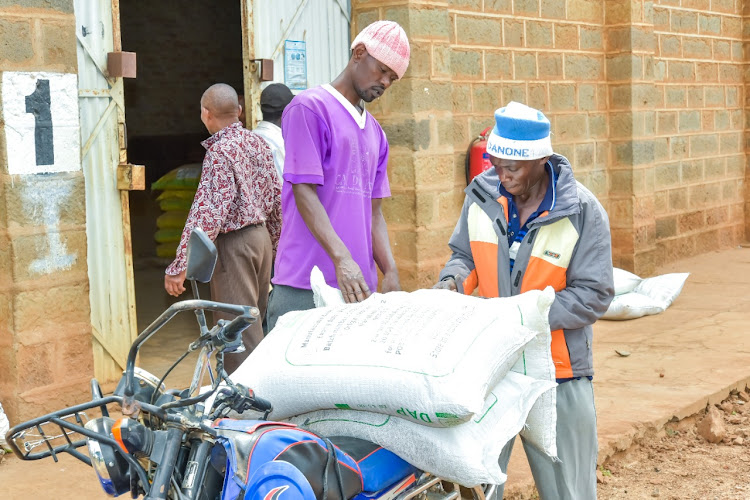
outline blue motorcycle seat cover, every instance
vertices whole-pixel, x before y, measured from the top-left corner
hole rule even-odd
[[[324,471],[328,447],[323,439],[311,432],[297,427],[292,424],[261,421],[224,419],[214,423],[214,427],[219,434],[219,441],[226,450],[227,461],[223,499],[235,499],[240,490],[254,491],[256,486],[251,478],[260,480],[257,471],[269,463],[275,461],[285,461],[300,470],[319,497],[323,489]],[[351,498],[362,491],[363,484],[361,472],[356,461],[334,445],[334,449],[342,476],[346,497]],[[334,468],[328,472],[329,500],[339,497],[339,490]]]
[[[356,461],[362,474],[363,492],[376,492],[388,487],[405,478],[410,474],[419,470],[392,452],[374,443],[361,439],[349,437],[330,437],[331,442],[344,451]]]

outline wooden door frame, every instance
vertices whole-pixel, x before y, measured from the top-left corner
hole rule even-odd
[[[124,254],[126,270],[126,283],[128,302],[128,313],[130,329],[129,333],[131,342],[138,336],[137,316],[135,295],[134,272],[132,241],[132,233],[130,213],[129,191],[120,189],[121,214],[122,212]],[[119,164],[127,164],[127,140],[124,105],[117,108]],[[119,0],[111,0],[113,40],[113,52],[122,52],[121,26]]]
[[[253,61],[255,50],[253,22],[253,0],[240,0],[241,8],[241,18],[244,92],[246,107],[244,111],[246,118],[246,122],[250,128],[254,128],[260,116],[259,108],[260,90],[259,81],[257,77],[257,65]],[[120,190],[120,199],[123,229],[123,238],[126,273],[126,283],[128,302],[128,315],[130,327],[129,333],[131,341],[137,337],[138,332],[134,277],[134,271],[129,193],[127,190]],[[124,107],[117,106],[119,164],[127,164],[127,139]],[[111,0],[113,48],[114,52],[122,51],[121,25],[119,0]]]
[[[245,121],[247,128],[254,129],[260,119],[260,82],[257,76],[258,70],[257,62],[253,61],[255,58],[255,48],[254,25],[253,8],[254,0],[240,0],[241,6],[242,53],[243,63],[243,81],[245,105]]]

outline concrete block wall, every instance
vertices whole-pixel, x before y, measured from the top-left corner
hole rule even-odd
[[[653,10],[650,2],[637,1],[629,2],[605,1],[604,5],[606,24],[606,42],[609,132],[607,138],[609,153],[607,165],[607,193],[605,207],[609,212],[612,237],[614,265],[644,275],[652,274],[658,259],[655,239],[653,163],[654,156],[653,124],[657,93],[654,84],[654,53]]]
[[[656,41],[654,62],[655,82],[658,98],[654,123],[655,156],[654,161],[655,207],[655,236],[661,259],[671,260],[736,244],[744,239],[746,229],[744,212],[747,195],[743,186],[746,174],[745,109],[746,58],[743,48],[743,6],[746,2],[727,0],[683,0],[679,2],[660,0],[653,5],[653,24]]]
[[[432,285],[449,255],[447,243],[455,225],[464,197],[466,151],[472,139],[492,124],[494,110],[513,99],[544,109],[552,124],[555,148],[576,166],[576,175],[606,203],[607,191],[608,129],[604,10],[601,0],[573,0],[569,3],[551,0],[515,1],[372,1],[353,2],[353,35],[375,19],[389,19],[401,23],[410,37],[412,52],[410,67],[405,77],[368,108],[382,123],[391,143],[390,178],[394,197],[383,203],[395,254],[402,276],[402,284],[407,290]]]
[[[399,22],[409,34],[412,53],[410,66],[404,78],[396,83],[379,99],[368,106],[368,110],[378,118],[389,139],[391,151],[389,169],[392,197],[384,202],[383,209],[388,224],[392,247],[400,270],[402,286],[408,289],[429,286],[434,283],[445,259],[448,239],[455,224],[455,208],[460,206],[463,194],[455,188],[464,175],[455,166],[455,135],[462,133],[454,127],[454,95],[451,69],[453,25],[450,14],[443,3],[406,1],[367,1],[353,4],[352,31],[354,35],[374,20],[389,19]]]
[[[447,242],[458,216],[463,198],[465,153],[471,139],[492,123],[493,110],[514,99],[544,110],[552,123],[554,150],[570,158],[577,179],[595,193],[610,214],[615,265],[646,276],[668,260],[738,243],[746,236],[745,209],[750,213],[744,155],[746,57],[743,51],[747,30],[741,0],[466,0],[432,1],[354,0],[352,34],[376,19],[392,19],[404,25],[412,43],[412,61],[406,76],[369,109],[383,124],[392,146],[390,173],[394,197],[383,204],[405,289],[431,285],[449,254]]]
[[[0,368],[0,399],[12,423],[83,401],[88,397],[88,381],[93,375],[93,364],[86,256],[86,231],[84,181],[82,172],[18,175],[8,175],[4,121],[0,121]],[[66,73],[77,73],[75,26],[72,0],[26,0],[20,5],[16,2],[0,2],[0,71],[44,71]],[[66,259],[56,259],[63,248]]]

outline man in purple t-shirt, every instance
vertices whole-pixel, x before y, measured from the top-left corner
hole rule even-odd
[[[269,302],[267,318],[268,330],[272,329],[280,316],[290,311],[314,308],[310,279],[311,268],[318,265],[329,285],[339,288],[348,303],[362,301],[377,289],[377,265],[383,273],[382,292],[400,290],[399,278],[381,209],[381,199],[391,195],[386,170],[389,149],[386,137],[378,122],[365,110],[362,101],[369,102],[379,97],[396,80],[402,77],[408,66],[410,51],[406,34],[396,22],[378,21],[365,28],[352,43],[352,55],[344,71],[330,84],[303,91],[295,97],[285,110],[282,119],[282,132],[286,149],[282,194],[282,228],[275,264],[274,286]]]

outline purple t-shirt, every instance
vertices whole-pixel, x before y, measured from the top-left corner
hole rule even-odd
[[[310,272],[314,266],[319,266],[329,286],[338,287],[334,266],[331,259],[309,230],[297,208],[291,185],[301,183],[316,184],[318,196],[335,230],[359,266],[370,289],[377,290],[377,272],[372,249],[372,199],[391,196],[387,175],[388,145],[386,137],[378,122],[366,111],[362,115],[339,93],[327,85],[306,90],[297,95],[285,109],[282,119],[282,132],[286,150],[282,194],[282,229],[276,257],[273,283],[310,290]]]

